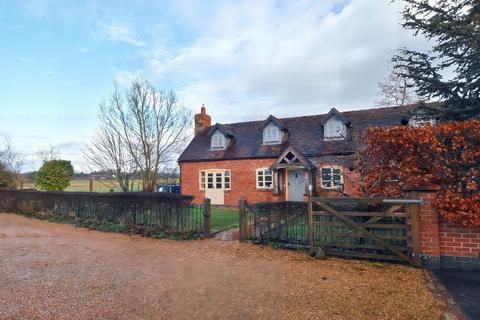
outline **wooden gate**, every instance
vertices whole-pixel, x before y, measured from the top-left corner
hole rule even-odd
[[[366,258],[395,261],[403,261],[415,266],[421,266],[419,251],[419,219],[418,212],[421,199],[357,198],[331,198],[309,197],[308,208],[308,232],[310,252],[313,253],[321,249],[328,255],[334,255],[347,257]]]

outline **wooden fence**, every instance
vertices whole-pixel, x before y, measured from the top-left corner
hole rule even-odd
[[[421,266],[419,243],[419,218],[418,213],[421,200],[417,199],[395,198],[326,198],[310,197],[308,203],[293,203],[289,202],[265,204],[247,204],[243,199],[240,203],[240,240],[249,240],[261,242],[275,242],[281,245],[307,247],[312,255],[321,250],[328,255],[405,262],[415,266]]]
[[[211,237],[210,208],[210,202],[207,198],[202,205],[191,204],[194,197],[174,194],[133,192],[123,193],[59,192],[46,192],[31,190],[5,190],[0,190],[0,210],[45,218],[57,216],[91,224],[104,223],[126,227],[131,232],[146,234],[159,231],[163,231],[171,233],[197,233],[207,237]]]

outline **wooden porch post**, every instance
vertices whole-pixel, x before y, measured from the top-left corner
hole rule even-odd
[[[274,193],[276,196],[279,192],[278,179],[278,170],[275,169],[273,172],[273,181],[274,189]]]

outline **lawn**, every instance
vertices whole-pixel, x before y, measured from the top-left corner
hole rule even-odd
[[[211,208],[211,226],[212,232],[228,229],[229,228],[238,227],[239,219],[239,214],[238,209],[220,208]]]
[[[93,180],[93,192],[109,192],[111,188],[116,192],[120,191],[117,181],[112,179],[107,179],[103,180]],[[70,186],[65,189],[65,191],[72,192],[89,192],[89,179],[77,179],[70,181]],[[141,180],[135,181],[133,191],[141,191]],[[35,189],[34,183],[25,183],[23,187],[25,189]],[[158,184],[162,184],[167,183],[167,181],[159,181]],[[169,183],[173,183],[172,181],[168,181]]]

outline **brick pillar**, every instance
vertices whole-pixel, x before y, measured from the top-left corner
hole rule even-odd
[[[432,202],[436,197],[437,193],[441,188],[438,186],[433,186],[406,186],[401,189],[411,198],[419,198],[423,200],[423,203],[420,207],[419,213],[420,221],[420,250],[422,257],[423,265],[428,268],[439,268],[441,264],[440,258],[441,254],[440,247],[439,220],[438,214],[433,206]]]

